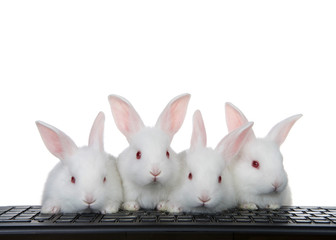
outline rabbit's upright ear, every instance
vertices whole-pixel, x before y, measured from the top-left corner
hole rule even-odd
[[[302,117],[302,114],[298,114],[296,115],[295,115],[285,119],[274,126],[270,131],[266,137],[266,139],[276,142],[279,146],[284,142],[289,132],[294,124],[298,119]]]
[[[35,121],[41,136],[44,143],[47,148],[51,153],[62,161],[73,154],[78,148],[71,138],[69,137],[64,133],[58,129],[48,124],[41,121]]]
[[[105,116],[103,112],[99,112],[93,124],[90,132],[89,141],[89,146],[101,151],[104,151],[104,128]]]
[[[120,96],[114,95],[110,95],[108,98],[110,105],[113,117],[118,128],[125,136],[130,143],[130,141],[133,135],[143,128],[144,128],[144,124],[140,117],[133,107],[127,100]]]
[[[243,145],[247,142],[252,131],[253,122],[248,122],[242,126],[232,131],[220,141],[216,148],[216,152],[217,151],[222,154],[222,155],[226,161],[230,161],[240,150]]]
[[[156,127],[160,128],[170,136],[170,140],[173,140],[172,139],[175,134],[180,128],[183,123],[186,114],[187,108],[190,98],[190,94],[183,94],[176,97],[170,101],[159,117],[156,124]]]
[[[193,149],[197,148],[199,146],[206,147],[207,143],[207,139],[206,132],[202,116],[201,112],[198,110],[196,110],[193,116],[193,130],[191,139],[191,143],[190,148]]]
[[[238,128],[247,123],[248,123],[248,121],[244,114],[235,106],[232,103],[228,102],[225,105],[226,122],[227,124],[228,132],[230,132]],[[254,133],[252,129],[251,128],[249,136],[250,139],[254,139],[256,138]]]
[[[227,102],[225,105],[226,120],[228,131],[230,132],[236,129],[249,121],[247,119],[244,115],[238,108],[231,103]]]

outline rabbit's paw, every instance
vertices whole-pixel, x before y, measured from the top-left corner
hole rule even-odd
[[[240,203],[239,208],[243,209],[252,210],[257,210],[258,208],[256,204],[252,203],[243,203],[245,204],[241,204]]]
[[[60,206],[50,205],[51,206],[45,205],[47,206],[42,206],[41,213],[46,214],[55,214],[59,213],[61,209]]]
[[[157,210],[162,211],[167,211],[167,202],[166,201],[162,201],[158,203],[160,204],[157,205]]]
[[[131,211],[136,211],[140,209],[140,206],[138,202],[134,201],[130,201],[123,203],[122,207],[124,210]]]
[[[105,206],[101,212],[103,214],[108,214],[115,213],[119,211],[119,204],[110,204],[106,206]]]
[[[167,207],[167,211],[171,213],[178,213],[182,212],[182,207],[178,206],[179,205],[169,204]]]

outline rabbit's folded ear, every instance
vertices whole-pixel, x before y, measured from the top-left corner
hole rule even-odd
[[[90,133],[89,139],[89,143],[88,145],[93,147],[95,149],[102,151],[104,151],[104,128],[105,116],[103,112],[99,112],[92,126]]]
[[[216,148],[216,151],[220,152],[224,157],[225,160],[230,161],[240,150],[243,145],[247,142],[252,131],[253,122],[248,122],[242,126],[232,131],[220,141]]]
[[[127,100],[120,96],[114,95],[110,95],[108,98],[113,116],[116,124],[118,128],[125,136],[130,143],[130,141],[133,135],[143,128],[144,128],[144,124],[140,117],[133,107]]]
[[[176,97],[170,101],[159,117],[155,126],[160,128],[170,136],[170,140],[173,140],[172,139],[175,134],[180,128],[181,127],[184,120],[186,114],[187,108],[190,98],[190,94],[183,94]]]
[[[198,110],[196,110],[193,116],[193,130],[191,140],[191,144],[190,148],[193,149],[199,146],[206,147],[207,143],[207,139],[206,132],[202,116],[200,111]]]
[[[51,153],[62,161],[73,154],[78,148],[71,138],[69,137],[64,133],[58,129],[48,124],[41,121],[35,121],[41,136],[44,143],[47,148]]]
[[[266,139],[276,142],[279,146],[284,142],[289,132],[294,124],[298,119],[302,117],[302,114],[298,114],[296,115],[295,115],[285,119],[274,126],[270,131],[266,137]]]

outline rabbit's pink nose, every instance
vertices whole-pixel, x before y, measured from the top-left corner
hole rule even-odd
[[[275,182],[272,184],[274,191],[275,192],[276,192],[280,186],[281,185],[277,182]]]
[[[161,171],[159,170],[153,170],[155,171],[150,171],[150,174],[154,176],[155,177],[156,177],[161,174]]]
[[[84,200],[83,201],[87,204],[89,205],[95,202],[97,200],[92,197],[94,196],[86,196]]]
[[[199,197],[199,200],[203,203],[205,203],[211,200],[212,199],[208,196],[203,196]]]

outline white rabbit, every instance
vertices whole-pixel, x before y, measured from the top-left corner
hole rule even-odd
[[[288,183],[288,177],[283,165],[283,157],[280,151],[280,146],[285,140],[294,123],[303,115],[299,114],[288,118],[280,122],[272,128],[266,137],[257,139],[252,131],[246,143],[242,148],[238,156],[230,167],[234,176],[235,186],[240,208],[247,209],[267,208],[272,209],[276,209],[283,205],[291,205],[291,192]],[[226,103],[226,120],[228,129],[230,132],[248,121],[240,110],[230,103]]]
[[[173,136],[180,128],[184,120],[190,96],[189,94],[183,94],[171,100],[161,114],[154,127],[146,127],[138,114],[130,103],[125,99],[116,95],[109,95],[109,101],[113,117],[118,128],[125,136],[129,143],[129,147],[124,150],[119,156],[117,160],[118,168],[121,176],[124,189],[124,197],[125,201],[122,207],[126,210],[134,211],[140,208],[151,209],[157,208],[160,209],[163,202],[167,200],[167,196],[171,190],[176,184],[180,169],[180,162],[176,154],[170,146]]]
[[[237,203],[231,174],[228,170],[227,165],[233,157],[237,154],[244,143],[254,123],[247,123],[241,127],[230,133],[222,139],[215,149],[206,147],[207,137],[201,113],[198,109],[194,114],[193,119],[193,131],[191,141],[190,149],[182,153],[184,163],[181,182],[173,192],[166,206],[166,210],[170,212],[203,212],[201,213],[218,212],[230,208],[235,207]]]
[[[64,133],[58,129],[41,121],[37,121],[36,124],[46,148],[61,161],[50,172],[45,185],[42,198],[42,213],[55,213],[62,212],[69,213],[91,211],[105,213],[110,213],[117,212],[122,202],[122,189],[120,177],[116,165],[116,159],[105,152],[103,144],[104,127],[105,115],[100,111],[94,122],[90,134],[88,146],[78,148],[72,140]]]

